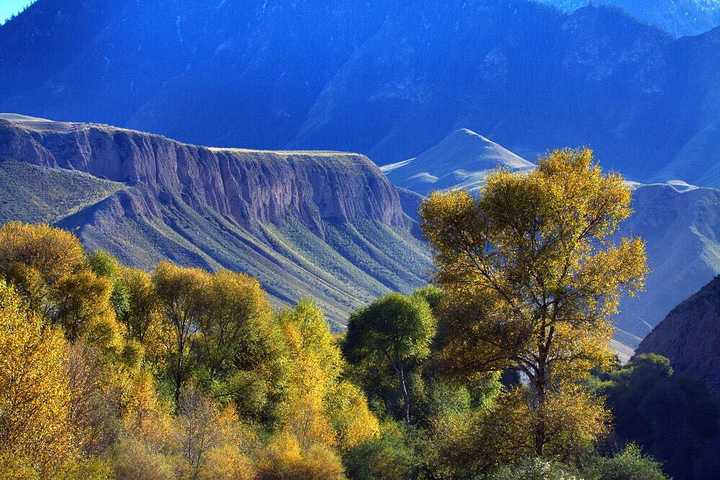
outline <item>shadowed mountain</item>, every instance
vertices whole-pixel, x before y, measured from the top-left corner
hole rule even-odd
[[[268,151],[206,148],[180,143],[163,137],[101,125],[56,122],[14,115],[0,115],[0,182],[13,184],[16,207],[2,210],[3,219],[46,220],[75,232],[89,249],[104,248],[130,264],[149,269],[162,258],[212,269],[227,268],[244,271],[258,277],[278,303],[290,303],[306,296],[316,298],[334,322],[344,322],[350,310],[390,290],[407,291],[426,282],[431,264],[424,245],[412,235],[412,221],[403,213],[397,192],[372,162],[362,155],[338,152]],[[60,196],[69,203],[61,211],[38,214],[32,191],[50,180],[54,183],[51,199]],[[16,175],[20,163],[34,175]],[[78,186],[78,178],[96,187]]]
[[[677,37],[704,33],[720,25],[720,1],[716,0],[536,0],[542,3],[554,6],[562,10],[570,12],[591,4],[612,6],[622,9],[641,22],[658,27]]]
[[[693,295],[673,309],[661,323],[645,338],[637,349],[637,353],[657,353],[669,358],[675,371],[679,374],[684,374],[702,381],[715,395],[720,396],[720,277],[716,277]]]
[[[663,184],[637,186],[633,193],[633,216],[622,225],[619,236],[638,236],[645,239],[650,270],[646,283],[646,290],[634,298],[624,300],[618,320],[618,326],[636,336],[635,344],[666,316],[671,309],[705,284],[720,272],[720,190],[692,187],[679,181]]]
[[[191,143],[279,149],[318,147],[365,153],[383,165],[412,158],[441,141],[450,131],[467,126],[529,159],[558,146],[587,145],[595,149],[605,169],[615,169],[636,180],[683,178],[697,184],[720,185],[720,178],[710,166],[720,165],[717,120],[720,114],[716,85],[720,82],[720,30],[677,40],[657,29],[640,23],[618,9],[585,7],[566,15],[550,7],[525,0],[433,1],[429,0],[249,1],[243,2],[96,0],[40,0],[21,15],[0,28],[0,110],[26,112],[38,116],[108,123],[162,134]]]

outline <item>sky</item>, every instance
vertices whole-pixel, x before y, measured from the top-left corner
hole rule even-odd
[[[33,3],[34,0],[0,0],[0,24],[4,23],[8,19],[14,14],[18,13],[22,10],[27,6]]]

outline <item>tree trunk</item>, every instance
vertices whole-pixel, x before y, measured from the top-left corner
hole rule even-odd
[[[174,377],[175,388],[174,395],[175,410],[176,414],[179,413],[181,388],[182,386],[184,376],[182,371],[183,367],[182,359],[184,350],[184,339],[181,337],[178,342],[178,346],[177,357],[175,368],[176,369]]]
[[[545,365],[540,364],[538,374],[535,379],[535,387],[537,398],[537,403],[536,422],[534,436],[534,442],[535,454],[539,457],[544,457],[544,449],[546,442],[546,421],[545,414],[546,392],[547,382]]]
[[[399,369],[400,378],[404,403],[404,419],[406,424],[410,425],[410,412],[411,408],[410,403],[410,397],[405,376],[405,370],[402,366]]]

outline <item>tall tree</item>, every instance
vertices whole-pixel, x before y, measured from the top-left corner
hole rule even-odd
[[[13,476],[11,461],[16,465],[23,464],[39,478],[50,478],[61,471],[76,454],[69,417],[70,392],[67,370],[66,342],[61,331],[53,327],[44,326],[41,318],[25,306],[23,300],[10,285],[0,278],[0,471],[11,478],[26,478]]]
[[[40,313],[48,320],[63,327],[69,340],[75,340],[89,330],[97,329],[98,324],[112,324],[114,320],[114,309],[111,302],[112,282],[95,274],[78,239],[70,233],[47,225],[33,225],[11,222],[0,227],[0,272],[17,287],[32,309]]]
[[[174,390],[174,398],[176,409],[180,407],[180,397],[182,388],[188,374],[188,362],[191,337],[199,327],[202,316],[206,306],[206,298],[207,288],[210,282],[210,274],[203,270],[192,268],[185,268],[166,262],[161,262],[157,267],[153,276],[153,281],[165,318],[170,325],[173,333],[170,367]]]
[[[353,364],[358,365],[365,370],[381,372],[391,372],[396,376],[403,402],[402,417],[406,423],[410,423],[412,397],[409,377],[415,367],[431,355],[430,347],[436,331],[436,324],[427,300],[420,294],[408,296],[399,294],[389,294],[355,313],[351,316],[343,348],[347,359]]]
[[[523,175],[501,172],[491,175],[479,198],[475,199],[465,192],[434,193],[421,207],[423,229],[433,248],[437,272],[437,282],[445,291],[443,315],[448,327],[442,356],[450,371],[467,375],[494,370],[517,369],[527,376],[530,388],[526,400],[531,441],[535,454],[541,456],[563,436],[562,425],[548,416],[559,414],[553,406],[573,401],[574,383],[587,375],[591,367],[610,358],[609,343],[612,332],[610,316],[617,311],[622,294],[633,294],[641,288],[647,268],[643,241],[636,239],[612,240],[619,223],[630,215],[631,192],[618,174],[605,175],[594,162],[591,150],[566,150],[553,151],[540,161],[536,171]],[[596,421],[584,426],[583,431],[599,430],[602,422]],[[585,396],[576,396],[583,399],[584,408],[593,408]],[[598,420],[602,417],[597,409],[592,416]]]

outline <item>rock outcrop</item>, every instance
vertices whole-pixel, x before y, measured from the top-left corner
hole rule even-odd
[[[677,373],[688,375],[705,383],[714,394],[720,396],[720,277],[717,277],[699,291],[673,309],[665,319],[645,338],[637,349],[637,353],[657,353],[668,357]]]

